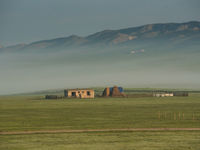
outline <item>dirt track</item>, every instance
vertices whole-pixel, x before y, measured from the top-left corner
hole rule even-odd
[[[4,132],[0,132],[0,135],[10,135],[33,134],[42,134],[59,133],[79,133],[96,132],[113,132],[122,131],[120,132],[125,131],[123,132],[131,131],[129,132],[134,131],[200,131],[200,128],[124,128],[122,129],[91,129],[75,130],[47,130],[31,131],[16,131]]]

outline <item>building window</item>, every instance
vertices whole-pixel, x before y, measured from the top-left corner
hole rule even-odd
[[[82,91],[82,93],[83,95],[84,91]]]
[[[87,95],[90,96],[91,95],[90,91],[87,91]]]
[[[74,98],[76,96],[76,92],[73,92],[71,93]]]

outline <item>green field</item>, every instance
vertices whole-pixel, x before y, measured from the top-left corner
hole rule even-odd
[[[49,100],[45,100],[40,96],[0,96],[0,132],[11,131],[57,130],[64,129],[70,130],[73,129],[105,129],[128,128],[200,128],[200,94],[190,94],[190,97],[173,97],[157,98],[153,97],[139,98],[107,98],[85,99],[71,99]],[[26,149],[99,149],[132,149],[171,149],[177,150],[188,149],[199,149],[200,145],[200,131],[157,131],[143,132],[103,132],[81,133],[38,134],[26,135],[0,135],[0,149],[4,150],[8,149],[13,150],[17,149],[21,150]]]
[[[23,135],[18,135],[0,136],[0,149],[5,150],[199,150],[200,144],[200,132],[178,131],[180,132],[117,132],[95,133],[85,133],[55,134],[45,134]]]

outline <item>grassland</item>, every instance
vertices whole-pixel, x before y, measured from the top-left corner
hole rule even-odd
[[[86,100],[76,99],[45,100],[40,96],[0,96],[0,132],[4,131],[29,131],[71,129],[105,129],[128,128],[200,128],[200,95],[196,94],[192,94],[188,97],[173,97],[157,98],[151,97],[147,98],[107,98],[85,99]],[[165,150],[172,149],[198,149],[200,146],[200,131],[178,131],[174,132],[170,131],[155,131],[153,132],[106,132],[102,133],[98,132],[88,133],[72,133],[50,134],[16,135],[0,135],[0,149],[6,150],[7,149],[21,149],[19,150],[28,149],[94,149],[167,149]]]
[[[179,132],[117,132],[95,133],[84,133],[78,134],[80,133],[60,134],[45,134],[23,135],[8,135],[0,136],[0,149],[5,150],[199,150],[200,144],[200,132],[177,131]]]

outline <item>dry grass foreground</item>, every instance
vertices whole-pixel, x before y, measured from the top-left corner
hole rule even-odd
[[[200,131],[200,128],[125,128],[123,129],[92,129],[76,130],[49,130],[33,131],[18,131],[14,132],[16,131],[8,132],[0,132],[0,135],[12,135],[29,134],[42,134],[59,133],[78,133],[95,132],[124,132],[122,131],[126,132],[131,131],[129,132],[138,131]]]

